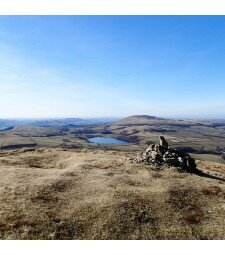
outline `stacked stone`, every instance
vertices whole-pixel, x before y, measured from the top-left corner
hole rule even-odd
[[[164,137],[160,136],[159,140],[159,144],[153,144],[148,147],[143,153],[133,160],[136,163],[140,163],[142,162],[146,164],[158,166],[166,165],[169,166],[178,167],[181,169],[186,170],[192,172],[196,171],[196,167],[195,160],[187,153],[185,153],[177,149],[173,149],[168,147],[168,143]]]

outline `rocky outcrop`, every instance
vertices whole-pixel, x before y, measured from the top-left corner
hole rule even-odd
[[[195,160],[187,153],[181,151],[181,150],[177,149],[173,149],[168,147],[168,143],[164,137],[160,136],[159,140],[159,144],[151,144],[147,149],[134,159],[133,158],[133,162],[138,163],[142,163],[142,162],[149,165],[162,166],[164,166],[163,165],[176,167],[190,172],[196,172],[197,170]]]

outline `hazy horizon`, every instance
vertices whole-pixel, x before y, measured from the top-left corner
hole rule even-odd
[[[200,120],[225,120],[225,117],[208,117],[210,118],[204,117],[194,117],[176,116],[158,116],[160,115],[155,116],[148,114],[150,115],[144,114],[136,114],[134,115],[123,116],[113,117],[115,116],[109,117],[87,117],[63,117],[0,117],[0,120],[22,120],[26,121],[27,119],[29,121],[34,120],[32,121],[41,120],[56,120],[75,119],[94,120],[117,120],[130,117],[137,116],[150,116],[159,118],[178,119],[189,120],[187,119]]]
[[[161,117],[215,119],[223,119],[225,115],[225,74],[224,70],[225,58],[225,17],[221,16],[0,16],[0,88],[1,92],[0,103],[0,119],[6,119],[93,118],[120,118],[135,115],[151,115]]]

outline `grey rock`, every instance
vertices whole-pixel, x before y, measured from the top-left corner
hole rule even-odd
[[[159,144],[164,147],[167,148],[168,148],[168,143],[164,137],[165,136],[160,136],[159,139]]]
[[[152,151],[150,154],[150,158],[157,161],[161,161],[162,157],[160,154],[155,151]]]
[[[168,164],[168,165],[177,166],[178,164],[178,159],[176,158],[163,158],[164,162]]]
[[[184,159],[182,157],[178,157],[178,163],[179,167],[183,168],[185,165]]]
[[[154,150],[155,144],[151,144],[146,150],[146,152],[148,152]]]

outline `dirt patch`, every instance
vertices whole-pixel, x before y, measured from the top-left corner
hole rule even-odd
[[[221,197],[225,198],[225,193],[220,187],[216,186],[209,186],[211,187],[207,187],[202,189],[202,193],[207,196],[212,196]]]

